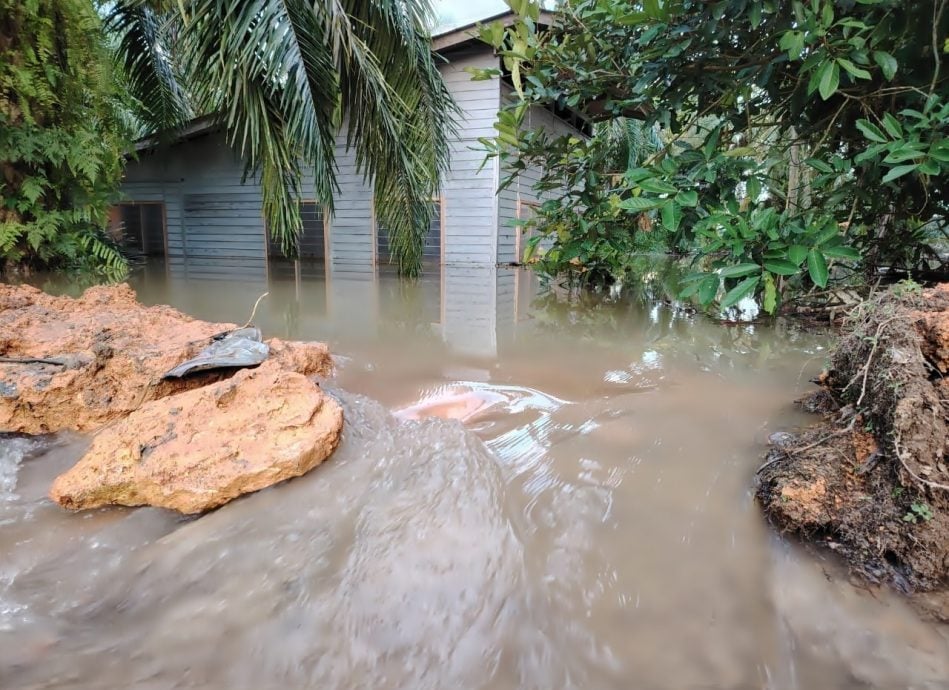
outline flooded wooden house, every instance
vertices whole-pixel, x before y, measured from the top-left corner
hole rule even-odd
[[[192,121],[171,144],[142,144],[137,158],[128,165],[122,189],[124,200],[114,214],[124,224],[126,240],[144,255],[165,255],[171,270],[185,258],[192,269],[202,263],[206,270],[261,262],[280,255],[280,247],[270,241],[262,211],[262,195],[259,179],[242,180],[244,163],[226,141],[224,133],[209,119]],[[487,161],[478,138],[494,136],[497,113],[511,87],[505,77],[474,81],[468,68],[498,68],[501,62],[491,47],[476,39],[476,26],[470,25],[433,36],[432,49],[440,58],[443,79],[461,111],[456,138],[451,143],[450,168],[441,183],[424,255],[431,264],[492,266],[521,260],[525,238],[514,221],[528,216],[539,199],[533,188],[539,171],[525,171],[514,184],[497,193],[502,174],[497,158]],[[389,262],[388,243],[374,216],[373,187],[356,168],[355,152],[346,148],[346,131],[339,132],[336,141],[338,191],[331,216],[314,198],[299,199],[303,222],[299,257],[327,268],[365,267]],[[586,125],[572,114],[535,108],[528,116],[527,127],[545,127],[555,132],[580,132]],[[504,14],[485,21],[510,17]]]

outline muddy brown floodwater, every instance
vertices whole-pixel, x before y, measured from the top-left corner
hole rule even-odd
[[[769,433],[809,421],[790,404],[825,363],[827,339],[785,327],[723,327],[649,298],[657,288],[631,289],[628,297],[570,302],[547,293],[530,273],[445,267],[408,286],[388,275],[337,271],[328,279],[318,270],[152,264],[135,274],[132,282],[145,304],[168,303],[199,318],[243,323],[259,293],[270,290],[255,319],[268,337],[327,340],[338,359],[338,375],[326,385],[345,407],[344,439],[334,457],[306,476],[236,501],[196,520],[153,509],[109,509],[70,515],[44,498],[52,478],[77,459],[88,441],[78,436],[0,439],[0,688],[260,688],[725,689],[949,688],[949,633],[918,618],[895,593],[855,586],[831,556],[804,551],[769,528],[752,498],[751,480]],[[446,393],[464,401],[449,420],[424,417]]]

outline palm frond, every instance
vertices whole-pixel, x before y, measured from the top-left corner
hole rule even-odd
[[[389,236],[389,245],[402,273],[414,276],[420,269],[424,242],[431,220],[432,208],[431,199],[437,194],[441,175],[447,168],[449,156],[449,138],[454,133],[457,111],[437,68],[426,26],[430,24],[432,9],[425,0],[413,2],[390,0],[368,3],[357,0],[336,0],[332,5],[349,17],[354,40],[339,55],[344,110],[349,116],[349,145],[355,148],[358,167],[374,182],[377,217]]]
[[[104,27],[109,38],[114,42],[113,51],[125,78],[127,88],[134,101],[134,117],[144,129],[151,132],[170,133],[181,125],[192,115],[185,88],[181,85],[181,77],[169,45],[168,29],[174,25],[174,17],[156,0],[113,0],[107,3],[100,3],[105,9]]]
[[[437,192],[439,177],[447,165],[452,102],[435,65],[425,27],[431,9],[422,1],[385,0],[371,3],[354,0],[191,0],[186,13],[185,54],[198,102],[206,112],[220,112],[233,144],[242,151],[248,164],[247,174],[260,172],[265,213],[272,232],[286,248],[292,246],[301,226],[296,201],[301,196],[301,163],[312,169],[316,198],[331,209],[335,187],[335,134],[345,121],[348,130],[347,147],[355,150],[357,167],[373,185],[380,224],[386,228],[402,273],[417,273],[431,215],[431,199]]]
[[[304,170],[311,171],[316,199],[332,210],[336,185],[336,136],[344,122],[348,130],[347,149],[354,150],[358,169],[374,187],[376,211],[403,273],[418,273],[431,214],[431,202],[447,164],[454,106],[433,58],[427,29],[433,12],[427,0],[141,0],[114,0],[109,15],[109,28],[117,35],[120,55],[133,92],[156,130],[180,122],[183,82],[197,113],[218,115],[232,145],[245,157],[245,177],[258,175],[262,186],[264,211],[271,232],[287,250],[293,247],[301,226],[297,202],[301,196]]]
[[[333,61],[323,30],[310,6],[302,0],[261,0],[246,2],[231,0],[191,0],[186,9],[186,27],[182,35],[181,51],[190,76],[195,98],[203,112],[217,113],[226,129],[231,143],[245,158],[245,177],[260,174],[264,212],[271,233],[290,254],[302,227],[297,202],[302,195],[302,163],[311,165],[316,198],[331,208],[335,188],[334,137],[339,121],[339,87]]]
[[[609,170],[620,170],[638,167],[651,155],[663,147],[657,125],[648,125],[641,120],[620,117],[596,125],[595,134],[601,142],[604,162]]]

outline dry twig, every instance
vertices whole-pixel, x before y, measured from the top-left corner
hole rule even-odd
[[[258,307],[260,303],[265,297],[269,295],[269,292],[265,292],[259,296],[254,305],[253,309],[249,318],[245,324],[240,328],[246,328],[250,326],[253,321],[255,315]]]
[[[56,359],[25,357],[0,357],[0,363],[25,364],[30,364],[35,363],[62,366],[66,366],[66,363],[60,360]]]

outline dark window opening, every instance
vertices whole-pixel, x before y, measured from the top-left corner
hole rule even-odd
[[[440,261],[441,257],[441,205],[439,200],[433,200],[432,220],[429,227],[429,231],[425,238],[423,249],[423,260]],[[381,263],[389,263],[392,258],[388,235],[384,228],[379,227],[377,234],[377,260]]]
[[[160,202],[148,202],[138,203],[132,202],[119,204],[113,207],[110,232],[114,240],[129,253],[147,256],[165,256],[165,205]]]
[[[324,228],[322,207],[315,202],[300,202],[299,206],[302,223],[302,231],[297,240],[296,247],[286,254],[283,250],[280,240],[275,238],[268,231],[268,250],[271,258],[284,258],[308,260],[318,259],[325,260]]]

